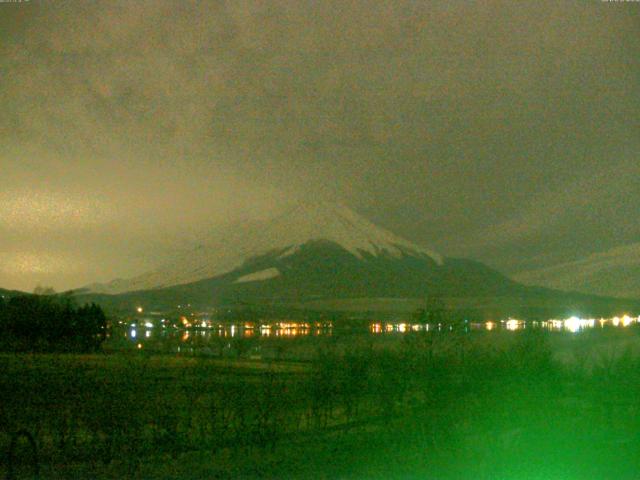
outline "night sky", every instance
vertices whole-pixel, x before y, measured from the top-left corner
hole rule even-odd
[[[230,223],[267,217],[291,201],[336,198],[378,224],[447,255],[475,258],[519,279],[531,279],[568,261],[582,266],[605,259],[640,265],[640,2],[565,1],[370,1],[144,1],[74,2],[33,0],[21,3],[0,3],[0,287],[30,290],[38,283],[62,289],[139,273],[204,231],[224,228]],[[619,288],[611,277],[609,289]]]

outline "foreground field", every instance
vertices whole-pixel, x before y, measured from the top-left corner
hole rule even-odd
[[[393,345],[360,344],[347,349],[330,344],[320,344],[312,362],[263,362],[126,354],[92,355],[5,355],[0,358],[0,447],[5,454],[0,477],[39,478],[296,478],[605,479],[638,478],[640,438],[640,361],[634,351],[621,352],[622,338],[615,338],[616,351],[605,350],[601,337],[561,337],[539,332],[523,332],[499,338],[448,334],[408,334]],[[585,344],[579,350],[568,348],[577,341]],[[28,442],[29,435],[35,442],[37,458]],[[636,339],[636,331],[627,331],[627,339]],[[587,343],[595,346],[586,359]]]

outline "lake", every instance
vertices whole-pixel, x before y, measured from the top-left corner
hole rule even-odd
[[[321,348],[335,348],[345,351],[352,347],[370,345],[392,348],[413,334],[425,334],[463,336],[470,338],[480,338],[497,346],[510,341],[509,337],[528,331],[543,331],[551,333],[548,337],[555,355],[567,362],[579,352],[583,356],[619,355],[638,346],[636,333],[640,318],[624,315],[619,317],[592,319],[574,317],[541,321],[526,321],[512,318],[498,321],[476,322],[465,322],[456,326],[442,324],[393,322],[371,322],[367,325],[337,327],[328,322],[324,324],[283,320],[262,324],[248,323],[217,323],[203,320],[197,327],[177,328],[161,320],[154,320],[149,318],[128,322],[115,328],[105,345],[106,350],[139,350],[144,352],[165,353],[219,357],[241,357],[257,359],[309,360]]]

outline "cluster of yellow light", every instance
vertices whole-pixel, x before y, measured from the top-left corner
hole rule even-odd
[[[206,335],[205,330],[217,329],[217,335],[224,337],[253,337],[259,333],[262,337],[271,335],[280,336],[321,335],[329,333],[332,326],[330,323],[325,324],[309,322],[297,322],[285,321],[272,324],[255,324],[251,322],[246,322],[242,324],[230,324],[228,325],[213,323],[209,320],[191,320],[184,316],[180,318],[181,327],[185,329],[198,329],[198,335]],[[183,341],[189,338],[187,330],[183,336]]]
[[[512,331],[517,330],[521,328],[524,328],[524,321],[511,318],[509,318],[506,322],[506,327],[507,329]]]
[[[542,326],[546,328],[549,328],[555,330],[560,330],[562,329],[564,325],[564,321],[562,320],[553,319],[545,322],[542,322]]]
[[[238,336],[251,337],[256,335],[265,336],[291,337],[298,336],[330,334],[331,325],[314,322],[305,322],[283,321],[270,324],[256,324],[249,322],[237,325],[212,324],[210,320],[197,321],[194,325],[185,315],[179,318],[183,328],[188,329],[193,327],[207,329],[217,328],[219,336],[228,337],[234,337]],[[511,331],[523,329],[530,325],[535,328],[541,328],[558,331],[576,332],[589,328],[593,328],[597,325],[603,327],[607,325],[626,327],[635,323],[640,323],[640,317],[632,317],[628,315],[606,319],[582,318],[575,316],[564,319],[555,319],[527,322],[523,320],[510,317],[506,320],[494,321],[487,321],[483,323],[471,323],[469,328],[476,329],[482,328],[492,332],[499,327]],[[436,328],[434,324],[390,323],[377,322],[369,325],[369,332],[376,334],[397,332],[402,333],[424,331],[430,331],[430,327]],[[147,329],[145,337],[151,337],[150,329],[154,327],[153,323],[147,321],[143,324]],[[132,323],[129,338],[136,339],[136,323]],[[189,331],[185,330],[181,338],[184,342],[190,338]],[[205,330],[200,330],[201,335],[205,334]],[[442,327],[438,323],[438,330]]]
[[[633,319],[627,315],[626,315],[622,317],[622,325],[625,327],[629,325],[633,322],[637,322],[639,318]]]
[[[416,332],[424,330],[429,330],[429,324],[411,324],[405,323],[393,324],[389,323],[385,324],[381,323],[372,323],[369,327],[370,332],[373,333],[394,332],[395,331],[402,333],[410,331]]]
[[[576,332],[588,328],[594,328],[597,324],[601,327],[610,324],[615,327],[621,326],[626,327],[634,323],[640,323],[640,317],[632,317],[626,314],[621,317],[616,316],[609,319],[601,318],[598,321],[594,318],[582,318],[574,316],[564,319],[553,319],[541,322],[540,325],[544,328],[552,330],[566,330],[572,332]]]
[[[302,335],[308,335],[309,333],[309,329],[290,327],[292,328],[279,329],[275,330],[275,335],[278,336],[283,336],[290,337]]]
[[[261,325],[260,328],[260,334],[263,336],[270,336],[271,334],[271,326],[269,325]]]
[[[309,329],[310,327],[309,323],[304,322],[300,323],[296,322],[279,322],[274,324],[275,329],[276,328],[285,329]]]
[[[628,315],[624,315],[621,317],[614,317],[610,319],[602,318],[598,320],[591,318],[582,318],[575,316],[564,319],[553,319],[542,321],[536,321],[528,322],[524,320],[510,317],[506,320],[497,321],[487,321],[483,323],[470,323],[472,329],[484,328],[488,331],[494,330],[498,327],[498,323],[504,328],[510,331],[514,331],[524,329],[529,325],[536,327],[541,327],[550,330],[576,332],[588,328],[594,328],[598,323],[601,327],[608,324],[626,327],[634,323],[640,323],[640,317],[632,317]],[[424,330],[429,331],[430,324],[385,323],[377,322],[369,325],[370,332],[377,334],[385,332],[397,332],[404,333],[410,331],[419,331]]]
[[[587,328],[593,328],[595,325],[595,319],[584,319],[574,316],[564,320],[563,324],[565,329],[572,332],[576,332],[582,329]]]

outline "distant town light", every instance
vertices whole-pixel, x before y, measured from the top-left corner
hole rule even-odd
[[[518,329],[520,327],[521,323],[519,320],[510,318],[506,323],[506,328],[509,330],[514,331]]]
[[[576,332],[580,329],[581,325],[581,321],[578,317],[574,316],[572,316],[564,321],[564,325],[566,329],[572,332]]]

